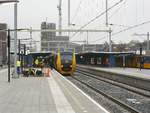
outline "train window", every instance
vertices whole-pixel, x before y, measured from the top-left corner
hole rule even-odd
[[[67,63],[72,62],[72,56],[73,58],[72,54],[61,54],[61,59],[62,63],[65,62],[69,62]]]
[[[101,64],[101,57],[98,57],[97,60],[97,64]]]
[[[94,59],[95,58],[91,58],[91,64],[95,64]]]
[[[150,57],[144,57],[144,63],[150,63]]]

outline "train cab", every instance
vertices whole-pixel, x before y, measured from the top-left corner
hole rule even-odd
[[[56,57],[55,60],[56,58],[55,62],[55,66],[56,68],[61,74],[66,75],[72,75],[76,69],[76,62],[75,53],[71,52],[58,52]]]

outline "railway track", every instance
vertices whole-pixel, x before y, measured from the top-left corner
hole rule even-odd
[[[103,96],[109,100],[111,100],[111,101],[127,111],[131,113],[150,113],[150,96],[148,91],[146,91],[139,89],[135,88],[125,85],[121,83],[118,83],[114,81],[109,80],[105,78],[102,78],[93,74],[89,74],[89,73],[84,71],[78,70],[77,71],[74,76],[70,77],[69,79],[72,81],[80,83],[80,85],[87,87],[92,91],[93,91]]]
[[[125,84],[121,82],[117,82],[106,78],[104,78],[100,76],[95,75],[93,74],[94,75],[87,73],[89,72],[87,72],[83,70],[81,71],[82,70],[77,70],[77,72],[83,74],[94,78],[100,80],[111,84],[125,89],[133,92],[146,97],[150,98],[150,92],[146,90],[145,90],[135,87]]]
[[[135,88],[141,89],[141,91],[143,90],[149,92],[150,92],[150,79],[142,76],[141,77],[134,75],[136,76],[130,75],[129,75],[121,73],[111,72],[104,70],[100,70],[95,67],[94,68],[89,66],[85,66],[79,65],[78,64],[77,69],[83,72],[90,73],[88,74],[93,74],[101,77],[102,78],[106,78],[108,80],[116,81],[118,83],[127,84],[125,85],[131,86]],[[147,94],[150,95],[150,93]]]

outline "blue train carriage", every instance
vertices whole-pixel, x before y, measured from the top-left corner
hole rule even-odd
[[[56,70],[62,74],[63,75],[71,75],[75,72],[76,68],[76,59],[75,52],[59,52],[55,55],[55,56],[54,60],[55,59],[54,63]]]
[[[150,69],[150,56],[144,55],[142,55],[142,58],[140,55],[136,55],[135,60],[136,58],[136,65],[137,63],[136,67],[139,68],[140,66],[140,62],[141,64],[141,68]]]
[[[150,69],[150,56],[145,56],[144,59],[144,68]]]
[[[126,56],[131,56],[135,54],[132,52],[85,52],[83,53],[79,53],[76,55],[77,61],[78,64],[89,65],[93,65],[101,67],[121,67],[126,66],[126,60],[124,58],[128,57]]]
[[[134,55],[125,56],[125,66],[131,68],[139,68],[141,64],[141,68],[150,69],[150,56],[143,55],[141,56],[136,54],[132,54]]]

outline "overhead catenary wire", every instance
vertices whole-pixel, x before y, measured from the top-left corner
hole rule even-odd
[[[116,14],[123,8],[122,5],[126,5],[124,4],[128,1],[126,0],[124,0],[124,3],[123,4],[119,6],[120,7],[116,9],[108,18],[109,19],[113,17],[114,15],[115,17],[115,13]]]
[[[58,29],[34,29],[22,28],[20,29],[10,29],[10,31],[26,32],[112,32],[108,29],[80,29],[82,30],[76,29],[60,29],[62,30]],[[0,32],[5,32],[9,30],[7,29],[2,29],[4,30],[0,30]]]
[[[113,13],[114,14],[111,14],[108,18],[108,19],[112,18],[116,13],[117,15],[117,11],[118,12],[122,9],[122,5],[126,5],[124,4],[127,3],[127,0],[124,0],[124,3],[123,4],[119,6],[120,7],[116,9]],[[121,27],[126,27],[126,28],[131,26],[124,25],[112,24],[113,23],[107,25],[111,25]],[[106,38],[104,34],[103,33],[101,40],[102,38],[102,40]],[[104,25],[105,25],[105,23],[101,24]],[[108,1],[111,2],[112,4],[112,1]],[[81,35],[81,34],[82,33],[78,34]],[[95,42],[98,40],[95,41],[93,42]],[[97,39],[99,40],[101,39]],[[77,34],[77,36],[78,36],[78,35]]]
[[[81,3],[82,3],[82,0],[80,0],[80,1],[74,14],[73,18],[71,20],[71,24],[73,22],[75,18],[79,11]]]
[[[113,14],[108,17],[109,19],[113,17],[114,15],[115,14],[123,7],[121,6],[115,10]],[[99,39],[97,40],[105,39],[104,34],[103,35],[101,39]],[[124,4],[123,2],[124,5],[127,1],[128,0],[124,0]],[[83,33],[81,33],[77,35],[77,37],[82,34]],[[130,26],[126,26],[122,25],[124,27],[128,27]],[[104,23],[103,25],[105,25]],[[114,25],[114,24],[113,23],[113,25]],[[118,26],[118,25],[117,24],[117,26]]]
[[[106,9],[105,11],[101,13],[92,19],[88,22],[82,26],[81,26],[79,30],[80,30],[84,28],[93,22],[97,19],[102,16],[106,13]],[[112,6],[107,9],[108,12],[110,10],[122,2],[124,0],[120,0],[120,1],[116,3]],[[74,33],[71,37],[72,38],[78,33]]]
[[[115,13],[116,14],[122,9],[122,5],[126,5],[124,4],[128,1],[126,0],[124,0],[124,3],[123,4],[119,6],[120,7],[116,9],[113,13],[113,14],[112,14],[107,18],[110,19],[114,16],[115,16]],[[116,24],[110,23],[107,24],[112,26],[113,24],[113,26],[122,27],[126,27],[126,28],[131,26],[123,25]],[[105,34],[101,35],[102,37],[103,38],[99,39],[96,40],[91,42],[96,42],[96,41],[105,39],[106,38],[105,35],[107,34],[103,35]],[[104,25],[105,25],[105,23],[101,24]]]
[[[120,27],[124,27],[128,28],[132,26],[123,25],[119,24],[113,24],[111,23],[108,25]]]
[[[113,13],[114,14],[112,14],[107,18],[110,19],[114,16],[116,16],[114,15],[118,13],[117,12],[121,10],[122,6],[120,4],[119,8],[116,9]],[[112,26],[116,25],[114,26],[126,27],[130,27],[126,25],[121,25],[117,24],[109,23],[109,25],[114,25]],[[124,5],[127,1],[128,0],[123,0],[126,1],[122,4]],[[103,25],[105,25],[105,23],[100,24]]]
[[[148,24],[150,23],[150,21],[144,21],[146,22],[142,22],[142,23],[131,26],[125,29],[124,29],[112,34],[113,36],[121,33],[132,29],[143,25]]]
[[[144,22],[143,22],[139,24],[134,25],[119,31],[114,33],[112,33],[112,36],[114,36],[126,31],[139,27],[143,25],[148,24],[150,23],[150,21],[146,21]],[[107,38],[106,36],[105,36],[101,38],[93,41],[91,42],[94,42]],[[114,37],[112,37],[112,38],[113,38]]]
[[[113,13],[114,14],[112,14],[108,17],[109,19],[113,17],[122,7],[120,4],[119,8],[116,9]],[[117,26],[124,27],[129,27],[131,26],[123,25],[122,25],[110,23],[109,25]],[[124,5],[127,1],[128,0],[123,0],[126,1],[122,4]],[[101,24],[102,26],[106,24],[104,23]],[[93,28],[96,29],[97,29],[97,27]],[[80,32],[79,36],[81,34]]]
[[[91,42],[93,42],[93,43],[98,41],[101,40],[105,39],[107,37],[105,36],[101,38]]]

